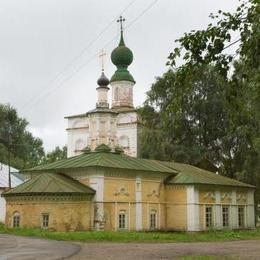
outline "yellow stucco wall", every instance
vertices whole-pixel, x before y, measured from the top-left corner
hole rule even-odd
[[[134,178],[110,178],[108,177],[104,179],[104,201],[111,202],[109,201],[126,202],[131,202],[135,201],[135,187],[136,183]]]
[[[168,185],[170,186],[166,186],[166,203],[167,201],[166,210],[166,227],[167,229],[178,230],[186,230],[187,226],[187,191],[185,186],[183,185]]]
[[[150,230],[150,216],[151,212],[156,212],[156,224],[157,229],[180,230],[188,230],[187,220],[187,187],[184,185],[164,185],[163,179],[160,174],[142,175],[140,173],[141,183],[140,189],[141,195],[141,213],[140,217],[143,230]],[[7,215],[6,222],[9,227],[12,226],[12,214],[17,211],[21,214],[21,226],[41,227],[41,217],[42,213],[50,213],[50,229],[62,231],[71,230],[89,230],[100,220],[94,220],[94,201],[57,201],[53,202],[43,201],[18,201],[7,201]],[[115,174],[114,176],[112,171],[104,177],[103,201],[104,220],[100,219],[106,231],[114,231],[118,230],[118,216],[120,211],[123,210],[127,217],[127,225],[126,229],[131,231],[136,230],[136,222],[138,222],[138,204],[136,200],[137,188],[137,180],[135,174],[124,174],[120,172]],[[236,191],[236,205],[246,205],[248,198],[248,191],[245,189],[210,186],[196,186],[195,189],[198,193],[198,208],[199,226],[200,231],[205,229],[205,205],[211,205],[216,206],[216,191],[219,191],[220,205],[231,205],[232,199],[232,191]],[[84,173],[76,179],[86,185],[90,185],[91,176],[95,176],[95,171],[93,170],[84,176]],[[98,172],[98,176],[102,178],[102,172]]]
[[[28,202],[16,201],[7,201],[6,226],[12,227],[13,218],[13,214],[17,211],[20,215],[20,227],[26,227],[41,228],[42,224],[42,214],[45,213],[49,214],[49,230],[66,231],[87,230],[91,230],[91,202],[85,201],[76,202],[68,201],[64,202],[64,201],[51,202],[45,201],[32,201]]]
[[[136,178],[131,176],[128,178],[124,178],[104,177],[104,202],[105,224],[105,230],[118,230],[118,216],[120,211],[124,210],[127,216],[127,230],[136,230],[136,192],[137,188],[136,183]],[[141,192],[142,222],[143,229],[147,231],[150,227],[150,214],[153,209],[157,215],[156,223],[157,221],[157,228],[165,228],[165,210],[164,197],[164,190],[162,187],[161,182],[156,179],[152,180],[151,178],[148,180],[144,180],[142,179],[140,188]]]
[[[234,222],[234,218],[237,218],[237,212],[235,216],[234,216],[232,212],[232,207],[244,206],[248,203],[247,199],[247,195],[250,190],[238,188],[239,187],[215,187],[213,186],[205,187],[202,186],[198,188],[199,190],[199,209],[200,223],[199,221],[200,229],[202,230],[206,229],[205,222],[205,207],[210,204],[213,208],[213,225],[215,225],[216,219],[218,217],[216,214],[216,205],[220,205],[220,214],[222,214],[221,207],[224,206],[228,206],[230,210],[229,214],[230,216],[229,220],[230,222],[230,228],[232,225],[233,220]],[[216,200],[216,192],[219,192],[220,200],[218,203]],[[235,193],[235,203],[233,203],[232,198],[232,192]],[[220,215],[219,218],[222,219],[222,215]],[[246,209],[245,207],[245,211],[246,213]],[[246,220],[246,215],[245,218]]]

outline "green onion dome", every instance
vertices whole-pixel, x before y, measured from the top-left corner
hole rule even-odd
[[[116,72],[115,72],[110,81],[110,82],[119,81],[130,81],[135,83],[134,79],[127,69],[128,66],[132,63],[133,59],[133,54],[131,50],[127,47],[125,45],[123,37],[123,32],[121,32],[121,36],[119,44],[119,46],[114,49],[111,54],[111,60],[112,62],[117,68]]]

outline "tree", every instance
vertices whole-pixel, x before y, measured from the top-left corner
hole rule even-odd
[[[32,134],[25,128],[28,126],[28,122],[24,119],[19,117],[16,110],[9,105],[0,105],[0,161],[4,163],[8,164],[8,161],[14,167],[21,169],[34,166],[40,162],[44,155],[44,151],[42,141],[38,138],[33,137]]]
[[[207,161],[211,163],[211,168],[217,164],[220,156],[219,145],[220,141],[225,134],[224,130],[227,125],[227,119],[225,95],[225,81],[222,76],[217,73],[213,67],[207,66],[193,68],[189,75],[184,75],[182,70],[178,70],[174,71],[170,70],[158,79],[147,94],[148,97],[144,107],[139,110],[145,126],[142,135],[142,157],[151,157],[149,150],[153,155],[155,151],[154,159],[172,159],[193,164],[200,164]],[[151,111],[149,117],[147,117],[147,111]],[[151,147],[159,145],[161,147]]]
[[[205,30],[191,31],[176,41],[178,45],[169,56],[168,62],[172,69],[156,81],[148,95],[144,108],[140,109],[140,114],[145,118],[144,122],[143,141],[145,149],[143,156],[154,156],[186,162],[206,168],[217,167],[220,173],[257,185],[257,200],[260,200],[260,178],[259,174],[260,166],[260,90],[260,5],[259,0],[250,0],[241,4],[233,14],[221,11],[216,15],[211,14],[212,21]],[[153,149],[158,149],[151,140],[159,137],[161,151],[161,155],[154,155]],[[153,116],[145,117],[144,112],[153,110]],[[231,46],[235,50],[235,54],[227,53]],[[155,130],[147,130],[152,124]],[[183,64],[177,67],[180,59]]]
[[[67,158],[67,146],[64,146],[61,148],[57,146],[54,150],[46,154],[46,155],[43,160],[43,163],[50,163],[54,162],[58,160]]]

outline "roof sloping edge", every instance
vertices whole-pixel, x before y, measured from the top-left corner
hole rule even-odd
[[[171,178],[167,180],[167,184],[191,184],[210,185],[229,186],[238,187],[251,188],[255,188],[255,186],[245,183],[241,182],[237,180],[233,179],[205,170],[196,167],[191,165],[179,163],[171,162],[165,162],[165,164],[179,171],[179,173]]]
[[[4,196],[20,195],[33,194],[43,194],[47,195],[58,194],[62,195],[63,194],[82,194],[80,195],[89,194],[95,194],[95,190],[88,186],[83,184],[72,178],[68,176],[62,174],[54,173],[42,173],[35,176],[29,180],[22,184],[2,194]]]

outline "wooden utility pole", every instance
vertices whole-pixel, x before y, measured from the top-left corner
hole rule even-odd
[[[8,126],[8,184],[10,190],[11,188],[11,174],[10,159],[10,123]]]

